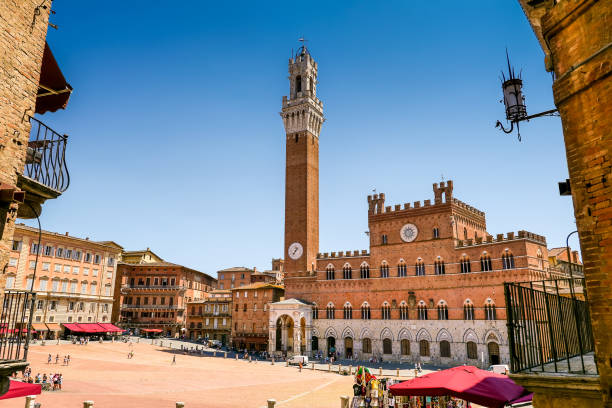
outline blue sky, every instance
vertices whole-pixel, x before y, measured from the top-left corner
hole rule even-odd
[[[425,2],[392,1],[252,2],[177,2],[139,1],[98,3],[56,0],[51,21],[60,27],[49,31],[48,42],[74,91],[67,110],[44,114],[39,119],[70,137],[67,155],[72,185],[60,198],[45,204],[41,221],[45,229],[98,240],[114,240],[130,250],[149,247],[166,259],[210,273],[229,266],[268,268],[272,257],[282,256],[284,208],[284,131],[279,114],[282,96],[288,94],[287,61],[300,36],[305,36],[319,67],[318,95],[324,103],[326,119],[320,138],[320,251],[367,249],[367,196],[373,188],[386,193],[388,205],[433,198],[431,184],[443,178],[455,180],[454,196],[486,212],[489,233],[495,234],[523,229],[547,236],[549,247],[564,245],[566,235],[575,229],[571,198],[558,196],[557,182],[568,177],[560,118],[540,118],[522,126],[523,143],[493,128],[496,120],[504,117],[499,76],[505,65],[506,46],[517,69],[522,69],[529,114],[553,108],[550,74],[544,72],[544,56],[517,1]]]

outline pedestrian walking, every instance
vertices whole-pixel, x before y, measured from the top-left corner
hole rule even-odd
[[[55,364],[59,364],[58,363],[60,357],[58,353],[55,358]]]
[[[48,364],[51,364],[52,358],[51,354],[49,354],[48,357]]]
[[[173,359],[171,365],[175,365],[176,363],[176,357],[174,354]]]

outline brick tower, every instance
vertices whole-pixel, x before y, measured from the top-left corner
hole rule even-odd
[[[319,241],[319,135],[323,121],[323,103],[316,97],[317,71],[317,64],[312,57],[306,47],[302,45],[294,57],[289,59],[289,72],[290,90],[289,97],[283,96],[281,116],[283,120],[286,133],[286,174],[284,266],[286,279],[315,270]]]

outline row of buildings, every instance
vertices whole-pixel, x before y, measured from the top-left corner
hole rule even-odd
[[[42,230],[39,238],[39,229],[16,223],[9,257],[3,271],[5,290],[33,290],[36,294],[32,322],[36,337],[51,339],[64,335],[66,323],[112,323],[135,332],[151,332],[173,337],[206,338],[217,340],[229,346],[231,337],[237,346],[247,347],[248,340],[255,332],[251,323],[247,329],[242,319],[253,319],[254,314],[261,322],[268,307],[262,304],[259,310],[250,307],[235,314],[232,305],[232,291],[250,291],[254,306],[258,298],[277,302],[282,296],[282,261],[277,259],[272,262],[273,270],[259,271],[255,268],[236,267],[218,271],[218,280],[205,273],[166,261],[149,249],[136,251],[127,251],[114,241],[98,241]],[[267,335],[267,328],[259,323],[256,337],[260,343],[262,333]]]
[[[453,181],[433,184],[433,199],[387,206],[384,193],[367,196],[369,249],[320,252],[318,216],[318,165],[319,135],[323,119],[323,104],[316,96],[318,65],[304,46],[289,61],[290,97],[284,97],[281,115],[286,129],[286,199],[284,258],[272,260],[272,270],[260,271],[240,266],[217,271],[217,277],[166,261],[150,250],[128,251],[114,241],[93,241],[44,231],[39,243],[37,229],[16,224],[10,257],[4,271],[7,289],[34,289],[37,293],[33,322],[35,331],[47,337],[61,335],[63,323],[110,322],[128,330],[194,339],[206,338],[237,347],[286,354],[336,354],[341,357],[397,359],[445,364],[472,363],[508,363],[509,351],[503,283],[507,282],[539,281],[568,275],[568,266],[579,264],[578,254],[562,248],[548,249],[545,237],[524,230],[495,235],[488,232],[485,213],[455,197]]]

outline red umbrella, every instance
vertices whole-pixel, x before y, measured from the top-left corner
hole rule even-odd
[[[508,402],[516,399],[527,393],[525,389],[517,384],[505,375],[495,373],[479,369],[473,366],[460,366],[432,373],[391,386],[390,390],[394,396],[440,396],[449,395],[481,405],[494,408],[502,407]]]
[[[34,384],[26,383],[18,381],[10,380],[10,384],[8,392],[0,396],[0,400],[14,398],[22,397],[32,395],[36,395],[41,394],[41,384]]]

